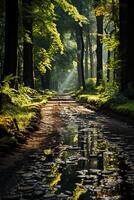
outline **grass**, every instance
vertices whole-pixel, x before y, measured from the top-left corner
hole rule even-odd
[[[19,106],[7,104],[8,105],[4,105],[3,107],[3,111],[2,115],[6,117],[9,116],[16,119],[17,121],[18,126],[20,131],[24,131],[25,129],[29,124],[31,118],[35,117],[36,113],[36,109],[35,111],[34,107],[29,107],[29,105],[25,106]]]
[[[130,115],[133,116],[134,116],[134,100],[132,101],[133,100],[129,101],[120,105],[116,105],[115,109],[119,112],[125,112],[125,113]]]
[[[49,98],[55,95],[55,93],[47,90],[45,91],[38,91],[31,89],[27,87],[21,87],[17,90],[11,89],[7,84],[6,86],[2,88],[3,99],[3,103],[1,112],[0,117],[0,148],[10,146],[14,146],[25,138],[25,129],[31,126],[31,120],[35,119],[36,121],[37,119],[37,115],[39,112],[40,105],[41,105],[47,102]]]
[[[104,94],[92,93],[94,94],[86,93],[78,93],[76,97],[77,100],[83,103],[90,104],[88,105],[94,106],[95,109],[99,109],[101,110],[106,109],[110,111],[111,109],[114,112],[118,113],[116,114],[121,114],[125,116],[132,117],[134,117],[134,100],[130,100],[122,95],[117,95],[109,96]]]

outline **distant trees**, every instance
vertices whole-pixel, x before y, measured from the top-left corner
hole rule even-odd
[[[82,22],[85,18],[81,15],[80,15],[76,8],[67,1],[65,0],[54,0],[53,2],[49,0],[45,1],[42,0],[40,1],[22,0],[6,1],[1,0],[0,5],[1,13],[4,12],[3,16],[0,15],[0,30],[4,27],[5,22],[5,35],[4,42],[0,44],[0,56],[4,53],[3,52],[3,48],[5,45],[4,58],[4,65],[2,61],[0,62],[2,63],[0,74],[3,80],[7,75],[12,75],[13,78],[10,85],[17,88],[18,80],[23,80],[23,84],[32,88],[34,88],[34,80],[35,82],[34,71],[35,69],[44,74],[46,70],[51,68],[51,64],[55,54],[63,51],[63,46],[56,25],[55,20],[56,22],[55,7],[57,6],[61,7],[62,10],[72,17],[74,21]],[[36,58],[34,63],[34,58],[36,55],[42,59],[40,60]],[[1,19],[5,15],[5,20],[1,21]],[[21,72],[21,74],[18,73]]]
[[[64,0],[43,1],[20,0],[8,1],[1,0],[0,5],[0,37],[2,38],[0,42],[0,77],[3,78],[11,74],[15,78],[11,80],[11,87],[17,87],[19,78],[19,83],[23,84],[32,88],[42,84],[42,88],[50,88],[52,78],[53,80],[53,85],[56,84],[56,89],[58,86],[58,80],[55,81],[56,77],[60,76],[62,71],[66,71],[68,75],[68,69],[72,68],[77,64],[78,88],[82,86],[85,91],[87,81],[91,78],[95,78],[97,87],[102,84],[105,88],[109,84],[114,85],[115,81],[120,87],[120,91],[126,95],[128,95],[128,91],[134,88],[134,81],[133,77],[134,69],[130,61],[132,54],[128,49],[129,38],[134,39],[128,24],[128,4],[127,0],[90,0],[76,1],[72,0],[68,1]],[[68,32],[70,36],[68,40],[72,41],[73,46],[65,46],[65,54],[59,57],[59,53],[63,54],[63,42]],[[58,73],[58,75],[55,74],[54,79],[52,76],[53,73]],[[61,58],[68,59],[64,62]],[[63,69],[59,72],[59,66]],[[67,69],[63,66],[65,62]],[[54,67],[54,70],[49,71]],[[5,36],[3,33],[5,30]]]

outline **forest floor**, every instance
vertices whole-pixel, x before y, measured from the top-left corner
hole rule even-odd
[[[0,153],[0,200],[16,199],[25,200],[23,199],[42,200],[46,199],[49,200],[72,200],[103,199],[108,199],[112,200],[125,199],[123,200],[133,199],[134,195],[134,126],[114,119],[95,111],[86,108],[68,96],[60,96],[51,99],[47,104],[41,107],[41,119],[38,125],[38,129],[32,133],[25,143],[19,146],[14,150],[9,153]]]

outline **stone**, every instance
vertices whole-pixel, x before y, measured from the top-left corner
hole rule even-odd
[[[44,195],[45,192],[41,190],[36,190],[38,191],[34,191],[34,195],[38,197]]]
[[[43,199],[46,200],[57,200],[57,196],[54,194],[47,194],[43,196]]]
[[[2,200],[20,200],[20,195],[10,195],[2,197]]]

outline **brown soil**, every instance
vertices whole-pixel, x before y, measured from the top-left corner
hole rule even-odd
[[[32,154],[32,152],[36,151],[40,151],[41,149],[45,147],[46,149],[50,147],[53,148],[57,147],[58,141],[58,126],[59,122],[61,127],[62,122],[59,116],[59,106],[55,103],[57,102],[52,102],[52,104],[50,103],[41,107],[41,119],[38,125],[38,130],[32,133],[29,132],[28,138],[24,144],[20,145],[15,149],[10,149],[10,152],[0,152],[0,185],[3,185],[3,180],[5,183],[7,179],[8,182],[8,178],[10,178],[9,174],[14,172],[16,169],[20,167],[21,163],[27,159],[28,155]]]
[[[78,115],[82,115],[82,118],[85,118],[90,120],[91,115],[95,115],[94,122],[93,120],[94,125],[99,127],[101,128],[105,127],[106,129],[110,128],[113,132],[117,132],[117,135],[121,133],[124,129],[123,135],[126,133],[131,135],[132,137],[133,132],[133,127],[129,127],[124,123],[119,122],[108,117],[102,116],[104,115],[97,114],[93,111],[85,108],[81,106],[74,101],[69,99],[69,101],[67,100],[61,99],[58,102],[58,98],[54,99],[53,97],[53,100],[48,102],[47,104],[41,107],[41,119],[38,125],[39,129],[35,132],[31,133],[26,142],[26,143],[19,146],[14,150],[7,154],[8,153],[0,153],[0,185],[2,186],[0,189],[0,193],[10,178],[12,174],[12,177],[17,168],[21,166],[22,162],[28,162],[28,155],[32,155],[32,152],[39,151],[43,149],[51,148],[54,150],[58,148],[60,140],[60,134],[59,136],[60,131],[64,126],[64,121],[60,116],[60,112],[65,108],[63,107],[67,108],[74,113],[77,113]],[[130,140],[132,140],[131,136]]]

